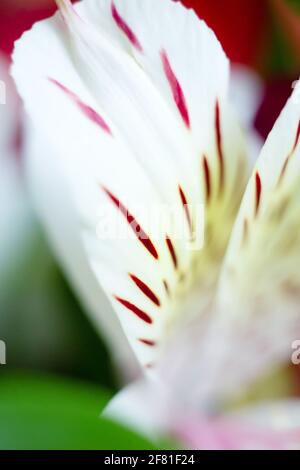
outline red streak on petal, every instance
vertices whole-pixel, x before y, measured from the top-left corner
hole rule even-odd
[[[210,198],[211,194],[211,183],[210,170],[207,158],[204,155],[203,162],[203,166],[205,182],[206,190],[206,201],[208,202]]]
[[[299,121],[297,130],[296,135],[295,142],[291,153],[293,153],[295,151],[298,144],[300,140],[300,121]]]
[[[277,185],[278,184],[279,185],[285,173],[289,162],[299,143],[300,139],[300,122],[299,120],[298,128],[296,133],[296,137],[295,142],[291,151],[286,158],[279,176]]]
[[[161,304],[159,299],[153,291],[140,279],[136,276],[132,274],[129,274],[130,277],[137,286],[153,303],[159,307]]]
[[[115,296],[115,299],[127,309],[134,313],[136,316],[145,322],[149,324],[152,324],[153,322],[152,318],[146,313],[130,302],[126,300],[119,297]]]
[[[148,236],[141,227],[136,220],[134,216],[130,214],[124,205],[120,202],[118,198],[113,195],[110,191],[103,187],[103,189],[110,199],[119,210],[126,219],[133,231],[136,235],[138,239],[144,246],[148,251],[156,260],[159,258],[157,250]]]
[[[220,169],[220,173],[219,184],[220,190],[222,190],[224,185],[224,178],[225,174],[224,163],[224,159],[222,141],[221,123],[220,120],[220,109],[219,102],[217,99],[215,107],[215,129],[216,137],[217,149],[219,164]]]
[[[174,100],[178,109],[187,128],[190,128],[190,119],[187,106],[186,100],[183,91],[175,74],[172,68],[167,55],[163,49],[161,52],[161,58],[165,74],[171,88]]]
[[[139,341],[144,344],[148,346],[152,347],[156,346],[156,342],[155,341],[142,338],[139,338]]]
[[[287,156],[282,168],[281,173],[280,173],[277,185],[279,185],[286,171],[288,164],[296,149],[300,139],[300,120],[297,129],[295,141],[291,151],[288,156]]]
[[[186,196],[181,186],[179,184],[179,187],[178,187],[181,200],[185,213],[188,223],[191,234],[193,232],[191,215],[189,209],[189,207],[187,201]]]
[[[167,234],[166,239],[166,243],[172,259],[175,269],[177,269],[178,265],[177,255],[176,254],[174,246],[171,240]]]
[[[261,180],[260,176],[258,172],[256,172],[255,178],[256,196],[255,213],[256,216],[257,214],[259,209],[261,198],[262,187]]]
[[[135,48],[141,52],[143,51],[142,47],[137,37],[129,26],[125,21],[120,15],[116,8],[116,7],[113,1],[111,7],[111,11],[113,18],[120,29],[126,36]]]
[[[76,104],[86,117],[104,130],[108,134],[112,135],[111,130],[105,121],[98,112],[97,112],[90,106],[81,101],[79,97],[73,92],[67,88],[67,87],[56,80],[51,78],[48,79],[66,94],[66,95],[70,97],[75,104]]]

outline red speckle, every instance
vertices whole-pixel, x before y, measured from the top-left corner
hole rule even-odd
[[[220,109],[219,102],[217,99],[215,107],[215,129],[216,137],[217,149],[219,164],[220,170],[219,185],[221,191],[225,183],[224,182],[225,171],[224,166],[224,159],[222,143],[221,123],[220,120]]]
[[[175,74],[172,68],[167,55],[163,49],[161,52],[161,58],[165,74],[171,88],[174,100],[180,113],[185,124],[190,129],[190,119],[187,106],[185,97],[183,91]]]
[[[246,219],[244,219],[243,225],[243,229],[242,244],[246,243],[248,236],[249,229],[248,224],[248,220]]]
[[[134,313],[136,316],[145,322],[149,324],[152,324],[153,322],[151,317],[146,313],[130,302],[126,300],[119,297],[115,296],[115,299],[127,309]]]
[[[156,346],[156,342],[152,340],[141,338],[139,338],[139,341],[144,344],[148,346],[152,347]]]
[[[295,141],[291,151],[285,160],[284,164],[281,171],[277,184],[279,184],[281,181],[284,175],[291,157],[293,157],[292,156],[296,149],[300,139],[300,120],[297,129]]]
[[[116,8],[115,4],[112,2],[111,6],[111,10],[113,18],[120,29],[126,36],[135,48],[141,52],[143,51],[142,47],[137,37],[129,26],[125,21],[120,15]]]
[[[255,215],[257,215],[259,209],[261,198],[262,187],[261,180],[260,176],[258,172],[256,172],[255,177],[255,184],[256,192],[255,190],[256,196],[255,211]]]
[[[278,183],[277,183],[278,185],[281,181],[285,173],[290,159],[290,155],[288,155],[288,156],[285,160],[284,164],[281,170],[281,172],[279,176]]]
[[[293,153],[295,151],[300,139],[300,121],[299,121],[297,130],[296,135],[295,142],[291,153]]]
[[[66,94],[66,95],[70,97],[83,113],[86,117],[100,127],[107,133],[111,135],[112,134],[111,130],[105,121],[98,112],[97,112],[90,106],[81,101],[79,97],[73,92],[67,88],[67,87],[56,80],[51,78],[48,79]]]
[[[211,194],[211,183],[210,170],[208,162],[206,156],[204,156],[203,159],[203,166],[204,176],[206,191],[206,201],[208,202],[210,198]]]
[[[172,259],[173,263],[175,269],[177,269],[178,265],[177,255],[176,254],[174,246],[171,240],[167,234],[166,239],[166,243]]]
[[[169,297],[170,295],[170,291],[169,286],[166,280],[163,280],[163,284],[166,292]]]
[[[148,251],[156,260],[159,258],[157,250],[148,236],[137,222],[134,216],[130,214],[126,208],[110,191],[105,188],[103,189],[110,199],[119,210],[123,214],[133,231],[136,235],[138,239],[144,246]]]
[[[178,187],[181,200],[185,213],[188,223],[191,234],[193,232],[192,225],[191,215],[189,209],[189,208],[185,194],[183,190],[179,184],[179,187]]]
[[[159,299],[149,287],[140,279],[136,276],[132,274],[129,274],[130,277],[140,290],[157,306],[159,307],[161,304]]]

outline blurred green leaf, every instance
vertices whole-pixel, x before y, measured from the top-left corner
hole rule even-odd
[[[288,4],[292,6],[296,11],[300,12],[300,0],[286,0]]]
[[[99,416],[104,407],[110,398],[110,394],[96,387],[79,382],[67,381],[49,376],[42,378],[20,374],[6,374],[1,368],[0,377],[0,449],[11,450],[96,450],[100,449],[115,450],[155,449],[155,447],[144,438],[121,426]]]
[[[4,340],[8,346],[8,360],[10,367],[31,369],[62,374],[99,383],[110,388],[116,387],[116,380],[108,351],[98,332],[90,322],[88,314],[82,309],[61,272],[49,248],[41,228],[37,224],[30,239],[13,259],[3,274],[0,269],[0,339]]]
[[[295,59],[290,49],[289,45],[281,27],[274,21],[272,32],[272,39],[271,43],[272,45],[268,62],[269,62],[267,68],[271,76],[278,75],[289,75],[293,70],[295,66]]]

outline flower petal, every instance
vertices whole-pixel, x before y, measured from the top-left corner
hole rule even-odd
[[[0,161],[4,160],[5,156],[11,149],[15,135],[17,126],[17,104],[18,106],[17,96],[10,76],[9,75],[9,65],[5,57],[0,52],[0,114],[1,118],[0,141],[1,150],[0,157]]]
[[[60,0],[64,22],[58,14],[52,19],[38,24],[19,41],[14,57],[14,75],[27,110],[33,119],[35,131],[40,133],[54,153],[58,170],[66,182],[66,192],[78,217],[80,235],[87,263],[104,289],[133,348],[143,365],[150,365],[159,355],[160,341],[181,301],[178,296],[184,276],[194,276],[194,261],[197,256],[196,279],[204,286],[213,284],[242,192],[246,173],[243,140],[226,100],[227,61],[215,37],[201,22],[200,45],[196,17],[182,8],[174,10],[174,20],[182,30],[186,17],[192,29],[191,35],[186,38],[190,48],[192,64],[199,46],[199,66],[209,67],[205,80],[198,71],[196,87],[190,74],[181,82],[181,60],[186,54],[180,54],[178,63],[171,49],[171,43],[162,41],[163,49],[157,49],[158,58],[152,63],[159,73],[158,81],[154,80],[154,69],[150,62],[139,63],[129,46],[139,53],[145,49],[151,55],[150,43],[143,45],[143,38],[121,11],[117,3],[110,7],[108,21],[104,20],[97,29],[87,22],[88,6],[95,6],[95,2],[85,1],[73,7],[67,0]],[[191,231],[194,219],[194,208],[207,201],[207,243],[203,252],[194,252],[180,234],[183,226]],[[125,237],[108,236],[99,219],[105,209],[120,226]],[[165,216],[157,228],[158,232],[155,237],[149,222],[149,210],[160,211],[163,205],[172,219]],[[53,214],[47,216],[64,244],[66,239]],[[72,272],[76,270],[76,263],[69,261],[72,251],[66,251],[65,260]],[[216,60],[210,61],[206,56],[207,51],[218,54]],[[216,222],[224,221],[224,230],[220,234]],[[99,312],[99,317],[107,324],[107,312]],[[163,39],[166,24],[158,26]],[[157,10],[157,20],[168,17]],[[148,12],[150,2],[146,0],[142,3]],[[149,16],[143,15],[147,32]],[[191,135],[187,123],[196,128]],[[194,97],[203,111],[199,114]],[[192,90],[184,91],[184,81]],[[38,181],[38,171],[34,171],[34,179]],[[109,21],[116,30],[112,34]],[[49,212],[56,208],[49,204]],[[86,282],[75,276],[86,287]],[[202,91],[193,96],[199,87]],[[32,165],[38,165],[35,157]],[[39,183],[39,191],[45,191]],[[198,38],[194,44],[193,34]],[[206,96],[208,100],[199,103]]]
[[[17,150],[15,141],[19,124],[18,105],[17,95],[13,83],[9,74],[9,65],[4,57],[0,53],[0,268],[0,282],[6,282],[7,272],[11,267],[12,263],[25,248],[31,239],[33,231],[32,224],[31,213],[26,195],[24,190],[18,165]]]
[[[204,22],[200,21],[193,11],[183,8],[181,4],[169,1],[155,2],[148,0],[141,1],[137,0],[130,1],[114,0],[111,4],[112,14],[117,28],[122,29],[116,20],[114,11],[131,30],[138,39],[140,47],[136,47],[123,31],[123,37],[136,61],[151,78],[153,82],[174,113],[182,127],[186,128],[188,136],[195,150],[189,155],[184,155],[184,161],[192,170],[192,178],[196,179],[195,187],[200,184],[200,199],[206,203],[206,216],[205,243],[201,253],[198,257],[199,284],[204,283],[206,289],[208,283],[203,280],[211,277],[213,283],[225,249],[234,218],[242,196],[247,177],[247,150],[235,115],[228,104],[229,64],[220,44],[213,33]],[[218,230],[221,224],[224,230]]]
[[[182,328],[166,353],[160,374],[178,394],[181,400],[185,399],[192,408],[201,404],[205,407],[220,407],[219,400],[228,399],[267,372],[290,360],[293,352],[292,343],[300,337],[299,295],[299,275],[298,271],[300,251],[299,228],[300,219],[299,194],[300,118],[299,89],[296,89],[280,116],[263,149],[251,177],[237,218],[221,273],[215,302],[207,309],[206,324],[196,318]]]
[[[249,150],[250,163],[252,168],[260,152],[263,145],[263,140],[254,126],[256,115],[262,102],[264,91],[264,87],[263,82],[257,74],[250,69],[244,66],[234,64],[231,69],[230,92],[230,97],[234,106],[238,113],[241,123],[246,131],[247,146]]]
[[[280,361],[290,360],[292,343],[300,334],[300,318],[299,314],[300,282],[298,271],[300,256],[300,241],[298,230],[300,219],[299,193],[300,171],[300,114],[299,91],[297,88],[283,110],[262,151],[249,182],[235,225],[225,261],[220,282],[220,303],[226,311],[229,324],[232,328],[231,335],[239,336],[237,347],[247,339],[247,345],[242,356],[244,366],[237,375],[252,376],[264,371],[271,365],[275,367]]]
[[[260,428],[267,428],[273,431],[280,431],[284,432],[297,431],[299,432],[300,428],[300,402],[298,398],[294,398],[292,399],[269,401],[265,401],[258,404],[254,404],[226,414],[226,416],[237,419],[242,423],[248,423],[256,426]]]
[[[82,14],[96,26],[95,16],[103,25],[103,18],[110,17],[112,24],[105,22],[105,35],[113,42],[118,31],[120,38],[118,44],[122,50],[128,50],[140,67],[151,79],[164,102],[172,112],[172,116],[156,112],[151,121],[158,121],[160,116],[170,124],[169,128],[175,126],[174,117],[177,119],[176,136],[160,122],[158,127],[164,130],[164,136],[170,136],[167,149],[157,163],[163,174],[166,170],[172,180],[169,164],[178,168],[180,176],[175,175],[175,181],[181,181],[189,205],[196,205],[200,202],[206,203],[206,244],[199,257],[200,276],[207,275],[207,268],[214,279],[224,252],[237,209],[239,205],[248,175],[247,162],[247,149],[235,115],[228,103],[229,63],[214,33],[190,10],[185,9],[182,5],[167,0],[154,3],[150,0],[143,0],[100,2],[90,0],[82,3]],[[138,84],[132,83],[131,88],[126,90],[129,97],[134,89],[131,103],[136,99]],[[144,83],[143,89],[151,99],[152,109],[158,109],[154,97]],[[139,95],[139,101],[147,112],[152,113],[143,97]],[[183,261],[187,267],[191,259],[182,252]],[[175,189],[164,184],[167,189],[169,200]],[[132,122],[126,121],[130,128],[126,133],[130,132],[137,127]],[[189,141],[190,148],[184,148],[181,138]],[[152,157],[159,152],[150,150]],[[222,233],[218,228],[220,223],[223,227]],[[119,130],[125,123],[118,123]],[[163,148],[161,140],[158,147]],[[133,138],[136,146],[136,134]],[[132,75],[127,79],[132,82]],[[133,76],[138,77],[137,70]],[[168,157],[171,148],[170,161]]]
[[[35,209],[45,227],[49,241],[57,258],[60,262],[79,299],[90,315],[93,323],[103,337],[106,342],[111,348],[113,359],[119,370],[122,378],[126,381],[135,377],[140,373],[139,367],[128,343],[112,306],[97,279],[90,265],[82,239],[80,219],[68,179],[61,164],[63,157],[57,150],[52,141],[42,132],[41,128],[32,129],[28,123],[26,131],[26,156],[27,176]],[[43,149],[43,158],[41,158],[41,149]]]
[[[123,20],[133,29],[141,44],[141,49],[137,48],[131,43],[132,53],[138,62],[149,75],[183,125],[190,129],[198,151],[203,151],[203,147],[211,134],[210,123],[214,123],[214,106],[217,98],[221,101],[226,96],[229,77],[229,68],[228,61],[219,43],[211,30],[190,11],[180,5],[170,1],[156,2],[149,0],[140,1],[136,0],[130,1],[114,0],[110,3]]]
[[[157,347],[152,346],[152,341],[156,341],[167,318],[165,311],[169,301],[164,282],[167,278],[170,289],[177,279],[165,242],[165,234],[169,227],[168,222],[159,227],[159,235],[153,242],[147,229],[149,216],[144,209],[159,210],[162,204],[159,193],[133,154],[118,136],[114,125],[82,84],[64,47],[62,24],[57,18],[39,24],[19,44],[15,53],[14,75],[28,111],[35,125],[34,134],[40,134],[39,145],[33,140],[32,158],[30,163],[36,200],[47,221],[48,228],[70,273],[94,312],[106,331],[110,322],[112,327],[107,335],[119,348],[120,340],[114,341],[116,324],[106,304],[102,306],[102,284],[137,354],[143,364],[149,364],[157,354]],[[101,222],[106,210],[121,230],[122,238],[115,232],[112,237],[106,237]],[[131,222],[123,213],[127,211],[150,237],[148,241],[136,234]],[[43,52],[43,46],[48,40],[53,52],[47,58]],[[50,203],[58,179],[63,182],[58,186],[56,204]],[[161,308],[149,298],[149,291],[163,304]],[[137,312],[144,312],[144,318],[152,317],[151,323],[145,322]],[[32,82],[35,82],[35,94],[32,94]],[[93,282],[90,271],[92,268],[95,278]],[[67,222],[69,211],[71,222]],[[100,283],[95,290],[96,280]]]
[[[240,415],[237,413],[231,417],[210,419],[204,418],[198,420],[198,422],[193,419],[181,421],[175,430],[175,436],[183,441],[188,448],[204,450],[299,450],[300,428],[293,430],[285,430],[273,428],[264,423],[260,426],[246,419],[240,420]],[[260,409],[262,416],[265,416],[265,411],[263,405]]]
[[[220,371],[228,368],[228,372],[222,381],[222,392],[232,392],[258,378],[262,374],[286,361],[290,361],[293,352],[292,343],[300,337],[300,320],[299,309],[300,287],[299,271],[300,253],[299,225],[300,221],[299,191],[300,175],[300,114],[299,89],[296,88],[277,121],[264,146],[249,182],[234,228],[221,274],[217,302],[218,313],[214,327],[214,333],[211,339],[218,337],[219,355],[216,355],[215,372],[211,367],[215,390],[219,381]]]
[[[183,444],[186,448],[204,450],[294,450],[299,449],[300,435],[300,403],[298,399],[286,401],[270,402],[264,402],[259,405],[254,405],[216,416],[209,416],[203,412],[195,411],[191,414],[184,408],[174,401],[174,395],[168,393],[167,389],[163,388],[161,383],[146,381],[138,381],[126,387],[113,398],[104,411],[105,416],[123,423],[154,439],[161,435],[170,436]]]

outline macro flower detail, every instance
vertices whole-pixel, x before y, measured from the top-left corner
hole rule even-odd
[[[251,172],[246,140],[228,96],[230,74],[228,61],[215,35],[193,12],[170,0],[84,0],[74,5],[68,0],[56,0],[60,10],[51,19],[38,23],[17,42],[14,54],[13,75],[31,120],[28,126],[27,165],[36,206],[59,258],[76,290],[105,336],[117,363],[140,380],[111,404],[116,409],[133,394],[135,398],[132,415],[139,416],[135,408],[141,396],[157,427],[167,432],[176,428],[176,433],[186,437],[194,430],[199,437],[197,446],[203,445],[201,425],[218,435],[228,428],[233,435],[239,432],[231,420],[239,422],[238,415],[210,425],[210,411],[225,413],[225,406],[237,389],[247,386],[290,358],[292,341],[300,334],[299,298],[300,288],[298,269],[300,254],[299,234],[300,208],[298,202],[300,142],[300,106],[292,95],[265,144],[255,166]],[[278,446],[294,445],[300,430],[279,433],[271,426],[266,431],[266,446],[272,441]],[[125,236],[106,236],[115,220]],[[111,217],[108,224],[101,224],[104,207]],[[164,216],[153,224],[152,214],[158,215],[162,207]],[[157,418],[162,406],[167,403],[162,419]],[[199,207],[203,209],[203,221],[199,220]]]

